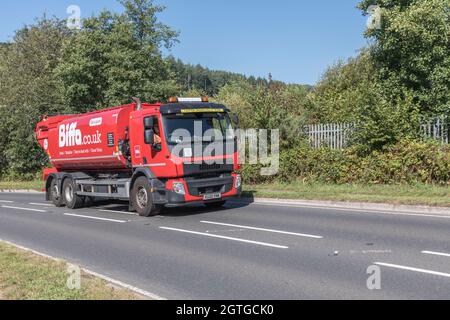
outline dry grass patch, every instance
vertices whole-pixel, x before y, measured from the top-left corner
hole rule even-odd
[[[0,242],[0,299],[9,300],[139,300],[145,298],[128,290],[113,286],[102,280],[82,272],[81,275],[81,288],[77,290],[68,289],[67,282],[69,275],[67,271],[68,264],[63,261],[56,261],[42,257],[27,251],[19,249],[7,244]]]

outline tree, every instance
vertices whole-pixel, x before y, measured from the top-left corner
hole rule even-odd
[[[258,85],[254,86],[246,81],[242,81],[229,84],[221,88],[219,93],[215,98],[215,100],[228,106],[237,113],[240,119],[240,126],[245,129],[255,128],[256,129],[279,129],[281,133],[281,147],[285,149],[289,148],[298,143],[302,137],[302,128],[306,123],[309,115],[306,109],[306,102],[307,90],[305,86],[299,85],[288,85],[278,82],[274,82],[270,85]]]
[[[157,21],[156,13],[161,11],[162,7],[153,5],[153,1],[145,0],[122,1],[126,9],[123,14],[114,14],[105,10],[96,17],[92,17],[84,20],[82,30],[77,32],[63,44],[63,56],[57,69],[56,74],[61,83],[60,90],[67,105],[77,112],[83,112],[129,102],[132,96],[137,96],[143,100],[151,102],[163,99],[179,91],[170,71],[168,63],[163,59],[160,50],[161,45],[169,46],[175,40],[176,33],[166,26]]]
[[[315,121],[326,122],[354,122],[358,126],[354,141],[365,151],[380,150],[385,146],[407,138],[417,138],[419,134],[419,122],[421,117],[439,114],[449,114],[450,107],[450,0],[380,0],[376,1],[364,0],[359,3],[359,7],[366,15],[370,6],[375,4],[380,7],[381,19],[380,28],[371,28],[366,31],[365,36],[373,40],[368,48],[362,50],[358,57],[350,59],[347,63],[339,63],[329,69],[309,97],[309,106]]]
[[[230,72],[211,70],[200,65],[185,64],[180,59],[176,59],[172,57],[168,57],[168,62],[177,82],[180,86],[183,94],[187,91],[192,90],[198,90],[209,96],[213,96],[217,94],[221,87],[236,81],[247,80],[247,78],[240,74]]]
[[[64,107],[61,99],[57,92],[58,83],[53,76],[53,72],[59,60],[62,42],[69,35],[64,23],[56,19],[48,19],[44,17],[31,26],[27,26],[18,31],[15,36],[14,42],[3,47],[0,51],[0,119],[0,171],[14,176],[31,177],[40,168],[45,165],[46,159],[42,151],[38,146],[34,138],[34,127],[44,114],[58,113],[63,111]]]
[[[449,113],[450,107],[450,0],[403,0],[399,1],[385,0],[379,0],[374,3],[380,6],[382,17],[381,29],[371,29],[366,32],[367,37],[374,39],[374,44],[372,48],[372,55],[378,76],[389,89],[391,101],[402,99],[408,94],[412,94],[413,102],[419,104],[421,112],[425,114],[434,114]],[[358,6],[365,12],[374,1],[364,0]]]
[[[164,11],[165,7],[160,5],[156,5],[153,0],[120,0],[120,3],[125,7],[125,14],[131,23],[134,33],[134,37],[139,40],[143,45],[147,44],[155,45],[158,49],[163,43],[166,48],[170,48],[177,40],[179,33],[173,30],[166,25],[159,22],[156,15]]]
[[[346,62],[340,61],[332,66],[327,70],[308,96],[308,106],[311,113],[311,117],[310,121],[315,122],[327,123],[334,122],[355,122],[360,108],[368,103],[368,95],[370,95],[370,88],[376,80],[375,70],[370,53],[367,49],[363,49],[356,58],[351,58]]]

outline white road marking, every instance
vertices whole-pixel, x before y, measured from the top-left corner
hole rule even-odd
[[[201,223],[216,225],[226,226],[245,229],[260,231],[276,233],[282,234],[289,235],[304,237],[319,239],[323,239],[323,237],[314,235],[298,233],[284,231],[278,230],[261,228],[248,226],[236,225],[232,224],[222,223],[207,221],[201,221]]]
[[[1,200],[0,199],[0,203],[12,203],[15,201]]]
[[[99,211],[104,212],[114,213],[118,213],[123,214],[136,216],[137,214],[130,212],[124,211],[108,210],[104,209],[100,209]]]
[[[98,273],[85,268],[82,268],[83,271],[91,275],[104,280],[108,282],[119,286],[125,288],[154,300],[168,300],[166,299],[157,295],[131,285],[127,284],[123,282]]]
[[[30,205],[41,206],[46,206],[48,207],[55,206],[51,204],[39,203],[29,203]]]
[[[208,237],[216,238],[234,241],[258,245],[275,248],[282,249],[289,249],[289,247],[267,243],[248,240],[243,239],[239,238],[228,237],[224,236],[216,235],[205,233],[192,231],[180,229],[164,227],[160,227],[160,229],[168,230],[173,231],[191,234],[200,235]]]
[[[44,210],[35,209],[19,207],[7,206],[2,205],[3,208],[5,208],[19,210],[30,211],[43,213],[47,212]]]
[[[446,253],[437,252],[429,251],[422,251],[423,254],[434,255],[448,257],[450,257],[450,254]]]
[[[122,223],[127,223],[128,221],[119,220],[103,218],[90,216],[81,215],[66,213],[64,213],[65,216],[69,216],[82,218],[98,220],[111,222]]]
[[[336,211],[355,212],[365,214],[381,214],[394,215],[407,216],[424,217],[439,218],[446,219],[450,219],[450,215],[425,214],[417,213],[399,212],[389,211],[385,211],[369,209],[337,208],[333,207],[321,206],[310,206],[304,205],[286,204],[258,203],[256,202],[252,205],[271,206],[287,207],[294,208],[322,209]]]
[[[385,263],[380,262],[376,262],[373,264],[386,267],[393,268],[410,271],[428,274],[439,276],[443,277],[450,278],[450,274],[446,273],[438,272],[436,271],[423,269],[405,266],[398,265]]]

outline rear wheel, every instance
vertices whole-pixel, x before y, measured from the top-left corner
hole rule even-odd
[[[158,206],[153,203],[151,192],[151,187],[150,183],[146,177],[139,177],[136,181],[133,188],[132,193],[132,199],[134,207],[139,215],[145,217],[149,217],[154,216],[160,213],[162,208],[161,206]]]
[[[226,203],[226,201],[218,201],[220,202],[205,203],[205,205],[207,208],[216,209],[223,207]]]
[[[76,190],[77,190],[75,181],[71,178],[66,178],[64,181],[63,185],[62,194],[67,207],[71,209],[75,209],[80,208],[84,205],[84,197],[81,197],[76,194]]]
[[[62,207],[64,204],[63,198],[61,193],[58,187],[58,182],[56,178],[53,178],[50,185],[50,189],[47,191],[49,194],[49,198],[56,207]]]
[[[95,198],[90,196],[86,196],[85,198],[84,196],[84,206],[86,207],[90,207],[94,205]]]

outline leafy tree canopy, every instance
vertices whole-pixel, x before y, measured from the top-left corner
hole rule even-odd
[[[168,64],[163,58],[159,49],[163,45],[169,47],[176,39],[177,33],[158,21],[156,14],[162,11],[162,7],[153,5],[153,1],[137,0],[122,1],[126,11],[122,14],[115,14],[108,11],[104,11],[98,15],[84,20],[82,29],[73,33],[64,43],[62,47],[62,58],[55,72],[61,84],[60,90],[67,104],[76,111],[80,112],[125,103],[129,101],[132,95],[151,102],[162,99],[177,92],[178,88],[172,77]]]
[[[358,5],[365,12],[370,5],[377,4],[381,9],[381,28],[367,30],[366,36],[374,40],[372,51],[373,58],[379,78],[390,91],[392,100],[403,97],[406,91],[413,94],[413,101],[419,104],[422,112],[431,114],[448,113],[450,108],[450,0],[383,0],[373,1],[365,0]]]
[[[61,54],[61,46],[68,33],[64,22],[56,19],[49,19],[45,18],[40,19],[32,26],[25,27],[17,32],[13,42],[7,45],[7,50],[0,50],[0,116],[1,120],[0,125],[0,173],[7,169],[11,172],[22,177],[29,177],[46,163],[46,158],[34,139],[34,126],[44,114],[57,113],[64,109],[62,99],[57,93],[58,83],[53,75],[54,68],[58,65]]]

